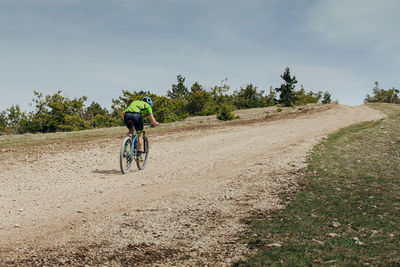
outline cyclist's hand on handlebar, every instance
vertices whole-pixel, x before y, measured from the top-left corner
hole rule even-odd
[[[156,127],[160,125],[161,124],[157,122],[157,124],[155,125],[152,124],[151,126],[152,128]]]

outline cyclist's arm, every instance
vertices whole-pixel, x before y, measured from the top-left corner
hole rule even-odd
[[[156,120],[153,114],[150,114],[149,116],[152,124],[154,125],[152,126],[156,126],[160,124],[156,121]]]
[[[124,121],[124,117],[125,111],[122,111],[122,118]]]

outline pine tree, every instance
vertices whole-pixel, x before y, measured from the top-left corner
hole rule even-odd
[[[325,104],[330,104],[331,102],[331,94],[327,91],[325,92],[324,93],[322,103]]]
[[[295,100],[294,91],[295,85],[297,81],[295,76],[291,77],[290,70],[288,66],[285,70],[285,71],[281,77],[284,81],[285,83],[281,84],[281,87],[274,89],[278,92],[280,92],[280,96],[279,103],[283,104],[287,107],[291,106],[294,104]]]
[[[185,80],[185,78],[180,75],[178,75],[177,78],[177,84],[173,84],[172,86],[172,90],[168,90],[167,95],[169,98],[174,99],[182,97],[184,97],[189,94],[189,92],[187,88],[184,84]]]

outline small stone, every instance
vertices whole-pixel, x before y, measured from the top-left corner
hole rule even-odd
[[[266,246],[269,247],[280,247],[283,245],[279,243],[272,243]]]
[[[311,240],[321,245],[324,245],[324,242],[316,239],[313,239]]]
[[[83,213],[83,211],[77,210],[77,213]]]
[[[20,224],[15,224],[14,226],[15,228],[19,228],[20,226]]]
[[[364,243],[360,241],[358,237],[353,237],[353,239],[357,245],[364,245]]]
[[[334,228],[338,228],[341,224],[335,221],[334,221],[330,223],[329,226]]]
[[[332,238],[337,237],[340,236],[336,233],[328,233],[327,236],[334,237]]]

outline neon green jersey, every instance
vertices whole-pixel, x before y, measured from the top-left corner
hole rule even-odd
[[[130,112],[139,113],[143,115],[150,114],[152,114],[152,107],[147,103],[143,101],[137,100],[131,103],[125,111],[126,112]]]

